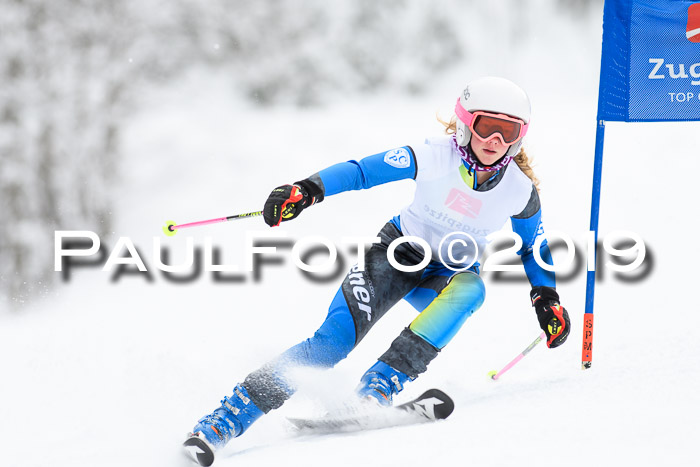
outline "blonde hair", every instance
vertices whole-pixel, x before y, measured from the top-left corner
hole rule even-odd
[[[539,186],[540,182],[535,174],[531,164],[532,162],[530,158],[527,154],[524,148],[521,147],[520,151],[518,153],[513,159],[521,170],[532,182],[538,192],[539,192]],[[456,133],[456,128],[457,118],[454,114],[449,121],[445,121],[437,114],[437,119],[445,128],[445,133],[450,135]]]

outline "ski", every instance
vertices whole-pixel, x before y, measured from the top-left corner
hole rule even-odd
[[[214,461],[214,449],[201,433],[189,433],[188,437],[183,444],[185,451],[190,457],[192,459],[200,465],[204,467],[211,466]]]
[[[454,411],[454,403],[450,397],[439,389],[430,389],[415,399],[397,406],[386,408],[374,407],[370,410],[365,410],[355,413],[340,415],[336,416],[332,415],[321,418],[288,418],[289,422],[298,430],[303,433],[310,433],[327,434],[341,432],[347,432],[378,429],[429,422],[445,419]]]
[[[454,411],[454,404],[451,398],[441,390],[435,389],[430,389],[418,397],[408,402],[396,406],[385,408],[377,406],[335,416],[327,416],[323,418],[287,418],[300,433],[309,434],[327,434],[377,429],[431,422],[447,418]],[[215,459],[214,448],[204,437],[201,433],[189,433],[187,439],[183,442],[183,447],[188,457],[203,467],[211,466]]]

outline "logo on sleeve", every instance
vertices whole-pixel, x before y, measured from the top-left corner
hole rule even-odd
[[[408,150],[403,147],[387,151],[384,156],[384,162],[394,167],[399,168],[406,168],[410,167],[411,163],[410,156]]]
[[[688,11],[688,20],[686,32],[686,36],[689,41],[697,43],[700,43],[700,3],[694,3],[689,6]]]

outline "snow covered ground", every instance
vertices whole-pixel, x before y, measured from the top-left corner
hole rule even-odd
[[[220,283],[204,272],[186,283],[171,283],[155,268],[153,236],[171,249],[172,261],[182,261],[188,234],[199,247],[207,235],[224,253],[224,262],[239,264],[245,231],[267,229],[259,218],[163,236],[160,229],[166,220],[186,222],[259,209],[271,188],[303,177],[331,164],[411,143],[442,130],[433,115],[449,116],[455,97],[468,79],[491,71],[487,67],[459,70],[443,78],[428,95],[413,99],[388,93],[303,111],[289,108],[259,109],[233,99],[224,76],[194,75],[147,98],[145,110],[133,118],[129,132],[114,234],[101,242],[110,250],[120,236],[129,236],[138,247],[152,275],[124,275],[114,281],[98,268],[79,269],[45,301],[20,314],[0,314],[0,434],[4,466],[185,466],[179,447],[184,434],[250,371],[312,333],[322,321],[340,280],[319,284],[308,281],[290,263],[263,267],[263,280]],[[541,345],[496,383],[486,378],[487,371],[502,368],[540,333],[529,299],[527,282],[504,282],[485,272],[488,300],[425,373],[397,399],[406,400],[431,387],[440,387],[456,400],[455,413],[444,423],[334,436],[299,438],[289,431],[284,417],[310,414],[351,393],[359,377],[415,315],[408,304],[398,304],[347,359],[329,372],[305,375],[300,393],[281,409],[268,415],[219,454],[217,466],[302,465],[573,465],[692,465],[697,457],[700,375],[700,317],[695,290],[699,260],[694,203],[697,197],[699,124],[607,125],[600,236],[619,229],[637,232],[647,244],[650,273],[642,280],[624,281],[607,270],[597,289],[593,369],[580,371],[585,275],[582,267],[557,287],[574,325],[566,345],[552,351]],[[526,146],[538,165],[546,229],[569,233],[582,255],[588,223],[598,78],[580,71],[597,67],[596,53],[589,53],[581,66],[545,79],[533,70],[508,75],[529,90],[535,110]],[[411,198],[412,182],[404,181],[361,192],[346,193],[330,198],[279,229],[296,239],[311,234],[325,236],[340,245],[340,237],[372,235]],[[340,248],[350,267],[353,254]]]

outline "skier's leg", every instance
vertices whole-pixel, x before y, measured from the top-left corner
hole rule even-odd
[[[289,371],[294,368],[303,367],[331,368],[348,355],[355,345],[355,328],[352,316],[340,288],[336,294],[329,308],[329,312],[325,321],[312,337],[290,348],[278,357],[247,376],[243,385],[251,394],[251,398],[261,410],[265,413],[278,408],[295,392],[294,384],[288,376]]]
[[[357,393],[362,397],[370,396],[383,405],[390,405],[393,395],[401,391],[405,383],[416,378],[427,369],[427,365],[435,358],[440,350],[453,338],[469,316],[482,305],[485,295],[484,283],[477,274],[470,272],[456,274],[449,278],[435,298],[425,307],[421,313],[392,343],[390,347],[363,376]],[[432,276],[432,284],[440,288],[439,277]]]
[[[381,242],[372,246],[365,255],[365,267],[354,266],[346,276],[331,305],[327,319],[314,336],[289,349],[279,357],[248,376],[242,385],[250,392],[252,400],[266,413],[281,406],[294,392],[294,386],[287,376],[289,369],[301,366],[330,368],[346,357],[385,313],[420,282],[423,275],[422,271],[407,273],[393,268],[387,258],[387,247],[402,233],[390,222],[379,233]],[[404,242],[394,251],[395,258],[403,264],[414,265],[422,261],[422,256]]]
[[[218,448],[234,437],[239,436],[256,420],[266,413],[281,406],[294,392],[294,386],[287,374],[292,367],[306,366],[330,368],[347,356],[385,312],[421,281],[422,272],[407,273],[396,270],[388,263],[386,252],[389,244],[402,233],[393,225],[388,223],[380,232],[381,243],[373,245],[365,256],[365,269],[361,270],[356,266],[349,272],[332,302],[326,319],[314,336],[294,346],[275,359],[247,376],[243,383],[236,386],[233,396],[222,401],[222,405],[211,414],[201,419],[193,432],[203,432],[211,444]],[[403,243],[395,251],[396,260],[403,264],[412,265],[420,263],[423,258],[409,244]]]
[[[476,274],[472,272],[464,272],[453,275],[445,287],[438,295],[413,321],[410,326],[411,331],[425,340],[438,349],[443,349],[456,334],[467,319],[483,304],[485,296],[485,287],[482,279]]]
[[[290,367],[303,365],[329,368],[346,356],[355,345],[355,334],[353,320],[340,290],[331,305],[326,319],[314,336],[291,348],[274,360],[248,375],[243,383],[235,386],[232,396],[223,398],[220,406],[211,413],[200,419],[194,428],[193,433],[201,432],[206,438],[208,442],[218,449],[231,439],[244,433],[250,425],[266,413],[281,406],[295,391],[285,374]]]

